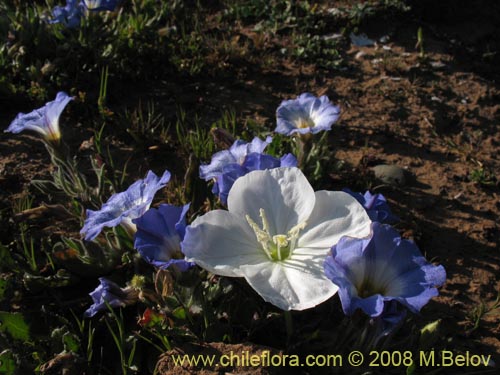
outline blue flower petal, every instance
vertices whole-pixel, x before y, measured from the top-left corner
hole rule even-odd
[[[264,142],[260,138],[256,137],[250,143],[240,140],[236,140],[229,150],[225,150],[215,153],[212,157],[211,164],[200,166],[200,178],[207,180],[215,178],[222,174],[225,166],[232,164],[237,164],[242,165],[249,154],[254,153],[263,153],[266,147],[271,143],[272,138],[268,136]]]
[[[25,130],[32,130],[41,134],[48,141],[55,141],[59,140],[61,136],[59,128],[59,117],[66,106],[73,98],[69,96],[64,92],[59,92],[54,101],[46,103],[44,107],[35,110],[27,114],[19,113],[6,130],[5,132],[19,133]]]
[[[118,0],[82,0],[83,5],[89,10],[92,11],[104,11],[102,10],[110,11],[114,11],[120,1]]]
[[[364,206],[371,220],[387,224],[392,224],[398,222],[399,218],[395,215],[393,215],[388,205],[385,197],[381,194],[372,194],[367,190],[364,195],[358,192],[354,192],[347,188],[344,188],[343,191],[349,194],[355,198],[358,202]]]
[[[229,192],[235,181],[240,177],[248,173],[248,170],[242,166],[238,164],[231,164],[224,167],[223,173],[217,177],[216,181],[214,184],[214,189],[219,198],[223,204],[227,204],[227,200]]]
[[[378,317],[383,313],[384,309],[384,298],[381,294],[377,294],[362,298],[356,297],[352,299],[352,305],[353,303],[352,310],[360,309],[369,316],[374,317]],[[342,305],[343,303],[342,299],[341,301]]]
[[[271,169],[276,168],[281,166],[280,160],[270,155],[261,154],[257,153],[250,153],[245,159],[242,165],[247,171],[260,170]]]
[[[305,93],[293,100],[286,100],[281,103],[276,112],[277,120],[277,125],[275,132],[287,135],[312,133],[313,134],[323,131],[330,130],[332,125],[336,122],[340,115],[340,108],[332,104],[326,95],[318,98],[309,93]]]
[[[264,142],[256,136],[250,144],[240,140],[235,141],[229,150],[220,151],[213,155],[210,165],[200,165],[200,177],[206,180],[215,179],[214,185],[212,189],[212,193],[218,196],[222,203],[226,203],[229,192],[236,179],[252,171],[257,170],[273,169],[279,167],[297,167],[297,160],[292,154],[288,154],[279,159],[263,153],[265,149],[272,141],[272,137],[267,137]]]
[[[438,295],[437,287],[443,285],[446,280],[446,274],[443,266],[435,266],[427,262],[416,246],[412,241],[402,239],[392,227],[373,222],[371,237],[362,239],[344,237],[333,247],[325,262],[325,274],[335,284],[339,286],[339,294],[344,312],[348,315],[352,315],[359,308],[371,317],[383,317],[387,314],[392,314],[389,307],[394,301],[414,312],[418,312],[433,297]]]
[[[131,220],[139,217],[145,213],[149,207],[157,191],[165,186],[170,179],[170,172],[166,171],[160,178],[150,170],[145,179],[137,181],[129,187],[126,191],[115,194],[103,205],[99,211],[87,210],[87,218],[81,231],[81,234],[85,234],[85,240],[93,240],[101,232],[104,227],[113,227],[118,225],[126,218]]]
[[[92,317],[100,311],[105,311],[108,309],[106,303],[113,307],[122,307],[133,302],[136,298],[135,293],[130,289],[122,289],[115,283],[105,278],[99,278],[100,284],[94,291],[90,293],[93,303],[84,313],[84,317]]]
[[[55,6],[52,11],[52,18],[47,21],[49,24],[53,24],[60,23],[70,28],[74,28],[80,26],[80,20],[83,15],[83,5],[77,0],[66,0],[66,6],[63,7],[59,6]]]
[[[137,227],[134,246],[148,263],[160,268],[165,269],[174,264],[182,271],[187,269],[193,265],[184,260],[184,256],[181,250],[180,243],[184,237],[186,222],[185,217],[189,208],[189,204],[179,207],[162,203],[157,209],[150,209],[142,217],[132,220]]]
[[[297,167],[298,163],[297,159],[296,158],[293,154],[288,153],[280,158],[280,167]]]
[[[207,180],[218,177],[219,175],[223,173],[223,167],[227,165],[237,163],[236,159],[233,155],[229,150],[224,150],[214,154],[212,157],[211,163],[207,165],[200,166],[200,178]]]

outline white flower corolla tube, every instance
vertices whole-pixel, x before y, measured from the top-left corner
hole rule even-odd
[[[251,172],[237,179],[229,193],[228,200],[228,210],[214,210],[198,218],[187,228],[182,248],[187,260],[193,262],[215,274],[232,277],[244,277],[252,288],[265,300],[284,310],[302,310],[316,306],[334,295],[338,289],[324,274],[323,263],[330,249],[342,236],[365,237],[370,234],[370,220],[363,206],[348,194],[340,191],[314,191],[304,175],[298,168],[277,168],[269,170]]]

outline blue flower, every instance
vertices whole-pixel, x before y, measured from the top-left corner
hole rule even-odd
[[[157,191],[165,186],[170,179],[170,172],[165,171],[161,178],[151,171],[149,171],[145,179],[137,181],[129,187],[126,191],[115,194],[103,205],[99,211],[87,210],[87,218],[81,231],[81,234],[85,234],[85,240],[93,240],[102,231],[103,227],[113,227],[122,224],[133,226],[131,220],[142,216],[148,209]]]
[[[6,130],[5,132],[19,133],[25,130],[32,130],[42,134],[45,140],[50,142],[53,141],[58,142],[61,137],[59,126],[59,117],[66,106],[73,98],[68,96],[65,92],[59,92],[54,101],[46,103],[44,107],[35,110],[27,114],[19,113]]]
[[[215,153],[212,157],[211,163],[208,165],[204,165],[200,166],[200,177],[206,180],[209,180],[217,177],[223,173],[223,168],[228,165],[236,164],[241,165],[244,163],[246,156],[252,153],[262,154],[267,146],[271,143],[272,138],[268,136],[264,142],[256,136],[250,143],[240,140],[236,140],[230,148],[229,150],[225,150]]]
[[[135,303],[138,299],[138,291],[131,287],[121,288],[115,283],[103,277],[99,278],[100,284],[94,291],[89,294],[92,297],[93,303],[84,313],[84,317],[92,317],[100,311],[104,311],[108,310],[106,303],[114,308],[119,307],[123,307]]]
[[[276,113],[277,119],[277,125],[275,132],[287,135],[291,135],[295,133],[303,134],[310,133],[315,134],[321,131],[330,130],[333,123],[336,122],[340,114],[340,107],[332,105],[327,96],[322,96],[318,98],[309,93],[305,93],[300,95],[297,99],[283,101],[278,108]]]
[[[265,142],[255,137],[251,143],[247,143],[241,140],[236,140],[229,150],[220,151],[213,155],[210,165],[200,165],[200,177],[206,180],[215,179],[215,182],[212,191],[216,196],[217,194],[224,205],[227,201],[228,193],[236,179],[249,173],[250,171],[272,169],[280,167],[297,167],[297,159],[291,154],[287,154],[279,159],[263,153],[265,148],[271,143],[272,137],[267,137]]]
[[[381,194],[372,194],[367,190],[363,196],[361,193],[354,192],[347,188],[344,188],[343,191],[349,194],[354,197],[357,201],[363,205],[372,221],[376,221],[382,223],[391,224],[400,220],[397,216],[393,215],[388,205],[385,197]]]
[[[79,0],[66,0],[66,6],[55,6],[52,12],[53,19],[48,20],[48,23],[53,24],[60,23],[70,28],[74,28],[80,26],[80,20],[83,15],[83,11],[82,4],[77,2]]]
[[[394,314],[389,305],[389,301],[395,301],[404,306],[413,312],[417,312],[433,297],[438,295],[437,287],[445,283],[447,274],[442,266],[435,266],[427,262],[413,242],[401,238],[396,230],[389,226],[373,222],[371,237],[359,239],[345,236],[333,247],[325,262],[325,272],[328,278],[339,287],[339,294],[343,310],[346,315],[351,315],[359,308],[372,318],[392,314],[399,320],[399,313]]]
[[[119,0],[82,0],[81,2],[88,10],[95,11],[101,11],[105,10],[110,11],[114,11],[117,6],[119,2]]]
[[[175,265],[179,270],[184,271],[191,267],[193,263],[186,262],[182,253],[180,243],[184,238],[186,223],[185,217],[189,208],[189,204],[179,207],[162,203],[157,209],[149,209],[142,217],[132,220],[137,227],[137,231],[135,235],[135,247],[146,261],[153,265],[162,269],[166,269],[171,265]]]

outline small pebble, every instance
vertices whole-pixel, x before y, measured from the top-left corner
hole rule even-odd
[[[389,42],[390,38],[388,35],[385,35],[383,36],[379,39],[380,43],[385,43]]]
[[[358,60],[362,59],[366,54],[364,51],[360,51],[355,55],[355,59]]]
[[[366,34],[354,35],[356,34],[352,33],[350,35],[351,43],[356,46],[360,47],[373,46],[375,45],[375,41],[367,37]]]
[[[446,65],[443,63],[439,61],[434,61],[429,64],[435,69],[441,69],[445,67]]]
[[[398,186],[404,186],[406,183],[406,171],[402,168],[395,165],[390,165],[382,164],[374,167],[372,169],[377,179],[386,184]]]

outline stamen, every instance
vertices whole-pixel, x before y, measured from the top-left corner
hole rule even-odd
[[[306,221],[303,222],[298,224],[291,229],[288,233],[289,238],[291,242],[290,247],[290,251],[293,251],[295,248],[297,239],[300,231],[304,229],[306,227],[307,223]]]
[[[256,236],[257,240],[262,246],[264,251],[271,261],[273,259],[269,250],[269,243],[271,240],[270,234],[263,230],[259,228],[259,226],[251,219],[249,215],[245,215],[246,219],[248,223],[253,230]]]
[[[307,224],[305,221],[296,225],[289,230],[287,234],[277,234],[273,236],[270,231],[270,226],[264,209],[260,208],[259,213],[262,223],[262,228],[248,215],[245,216],[248,223],[254,232],[258,242],[261,244],[263,250],[270,260],[275,261],[280,261],[288,259],[294,249],[299,233]]]
[[[263,208],[260,208],[259,213],[260,213],[261,221],[262,219],[263,230],[270,236],[269,228],[269,224]]]
[[[306,119],[301,117],[297,120],[296,125],[297,123],[297,128],[307,128],[314,127],[314,122],[312,119],[308,118]]]

